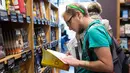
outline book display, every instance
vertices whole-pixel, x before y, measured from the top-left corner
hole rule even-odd
[[[58,43],[59,37],[58,17],[58,7],[56,7],[50,2],[52,1],[44,0],[1,0],[0,3],[0,73],[35,73],[55,73],[54,69],[55,68],[51,66],[51,67],[43,61],[42,60],[45,56],[43,54],[43,49],[47,51],[47,49],[51,49],[53,50],[59,51]],[[60,70],[56,70],[57,73]],[[43,62],[45,63],[43,65],[42,61]],[[50,11],[53,10],[52,12]],[[52,48],[56,47],[53,49]]]

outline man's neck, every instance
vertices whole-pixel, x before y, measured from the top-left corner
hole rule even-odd
[[[87,17],[87,19],[86,17],[84,21],[86,22],[84,22],[85,26],[85,28],[87,28],[91,22],[95,21],[89,17]]]

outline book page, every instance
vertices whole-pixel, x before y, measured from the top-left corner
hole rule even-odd
[[[64,63],[66,63],[60,58],[64,58],[67,57],[66,54],[65,54],[55,51],[47,49],[47,51],[53,54],[54,55]]]

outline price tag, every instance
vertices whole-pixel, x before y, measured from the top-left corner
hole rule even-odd
[[[0,19],[3,21],[9,21],[8,15],[7,11],[4,10],[0,10]]]
[[[27,55],[28,59],[32,58],[32,52],[31,49],[28,53],[27,51]]]
[[[27,16],[26,19],[27,23],[31,23],[31,19],[30,16]]]
[[[17,17],[15,12],[11,12],[10,15],[12,23],[13,22],[17,22]]]
[[[48,25],[48,23],[46,19],[45,21],[45,25]]]
[[[44,19],[42,19],[42,23],[44,26]]]
[[[23,15],[22,14],[18,14],[18,22],[23,23],[24,22],[23,17]]]
[[[37,24],[37,19],[38,18],[34,17],[34,24]]]
[[[27,61],[27,56],[26,52],[22,54],[21,57],[23,62]]]
[[[38,24],[41,24],[41,21],[39,17],[38,20]]]
[[[8,67],[10,69],[14,68],[15,64],[15,58],[12,58],[8,60],[7,59]]]
[[[5,73],[5,71],[4,62],[0,63],[0,73]]]

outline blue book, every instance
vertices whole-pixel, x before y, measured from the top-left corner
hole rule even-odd
[[[128,10],[122,10],[122,17],[124,18],[128,18]]]

